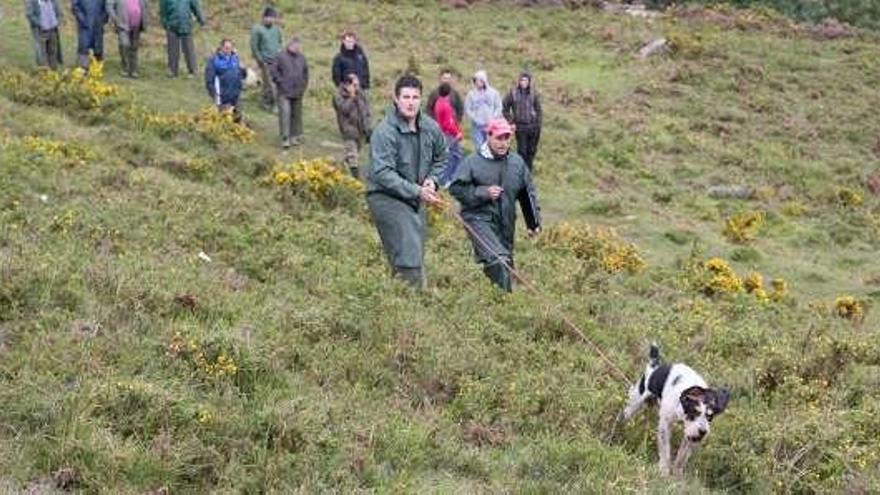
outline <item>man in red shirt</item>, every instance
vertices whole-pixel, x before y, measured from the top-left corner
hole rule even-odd
[[[454,106],[450,96],[452,92],[451,84],[444,82],[438,87],[438,95],[433,107],[428,110],[438,123],[446,139],[448,150],[447,159],[444,170],[439,179],[442,187],[447,187],[452,181],[462,157],[462,152],[460,142],[463,136],[457,120]]]

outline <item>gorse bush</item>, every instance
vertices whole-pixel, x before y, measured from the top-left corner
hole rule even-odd
[[[0,71],[0,92],[8,94],[13,100],[26,104],[49,106],[66,110],[76,114],[84,114],[103,122],[111,119],[120,124],[155,133],[165,138],[176,136],[197,136],[212,144],[236,144],[253,142],[255,132],[241,123],[235,122],[232,109],[220,111],[213,107],[207,107],[196,113],[181,112],[169,114],[161,113],[131,102],[122,93],[118,86],[104,82],[103,63],[92,58],[88,71],[78,68],[59,71],[40,70],[30,73],[19,71]]]
[[[578,258],[596,266],[604,271],[612,274],[625,271],[631,274],[645,270],[646,264],[634,245],[622,241],[613,229],[563,223],[547,229],[540,239],[540,245],[544,247],[559,249],[570,252]]]
[[[364,185],[341,168],[334,165],[327,159],[312,159],[293,163],[289,165],[276,167],[269,180],[274,184],[292,192],[296,196],[317,202],[329,208],[342,207],[356,208],[363,199]]]
[[[722,233],[730,242],[737,243],[746,243],[754,239],[764,222],[765,216],[764,212],[745,212],[734,215],[726,221]]]
[[[35,136],[27,136],[20,139],[10,139],[0,140],[0,148],[10,154],[17,153],[28,160],[33,160],[39,163],[44,162],[55,164],[60,164],[67,167],[81,166],[96,158],[94,151],[84,145],[48,139]]]
[[[117,107],[120,103],[118,86],[104,82],[103,63],[91,58],[88,71],[78,68],[59,71],[40,70],[34,73],[30,73],[14,70],[0,72],[0,90],[21,103],[65,108],[74,111],[95,114],[105,114]]]
[[[181,112],[169,114],[153,111],[143,106],[137,105],[132,105],[125,109],[124,113],[134,124],[136,128],[155,133],[165,138],[194,135],[202,138],[212,144],[222,144],[251,143],[255,137],[255,132],[241,123],[235,122],[232,110],[227,108],[221,111],[213,107],[207,107],[196,113]]]

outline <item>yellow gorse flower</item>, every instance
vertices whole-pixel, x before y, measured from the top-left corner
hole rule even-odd
[[[622,241],[613,229],[583,225],[574,225],[567,223],[562,223],[547,230],[540,240],[541,245],[570,251],[578,258],[597,263],[602,270],[608,273],[618,273],[624,271],[631,273],[636,273],[645,269],[646,263],[639,253],[634,245]]]
[[[852,296],[844,295],[845,296],[840,296],[835,299],[835,312],[839,317],[855,321],[862,321],[865,316],[865,308],[863,303]]]
[[[341,168],[334,166],[328,159],[315,159],[297,162],[290,165],[276,167],[269,180],[277,186],[288,187],[292,189],[294,193],[323,203],[328,206],[337,206],[343,199],[361,195],[365,189],[363,183],[351,176]]]
[[[765,212],[747,212],[736,214],[727,220],[722,233],[730,241],[736,243],[745,243],[753,240],[757,233],[763,225],[765,218]]]

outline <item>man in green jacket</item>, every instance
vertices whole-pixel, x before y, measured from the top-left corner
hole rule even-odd
[[[277,91],[271,77],[271,66],[276,60],[282,48],[283,38],[280,28],[276,25],[278,18],[276,10],[271,7],[266,7],[263,13],[262,22],[254,25],[251,31],[250,43],[252,54],[259,67],[262,81],[262,103],[265,110],[274,111],[277,96]]]
[[[424,249],[426,234],[426,206],[442,202],[437,193],[438,176],[442,173],[446,157],[446,144],[441,130],[434,120],[419,112],[422,84],[415,76],[405,75],[396,81],[393,105],[389,107],[383,119],[371,134],[371,163],[367,181],[367,203],[382,242],[384,250],[395,275],[417,289],[425,286],[424,264]]]
[[[195,16],[197,22],[203,27],[205,22],[198,0],[160,0],[160,17],[162,26],[166,31],[169,77],[176,78],[178,74],[179,57],[182,49],[190,77],[195,77],[197,67],[195,49],[193,41],[192,16]]]
[[[468,226],[476,258],[483,266],[484,272],[490,280],[507,293],[512,290],[511,275],[507,267],[514,267],[513,254],[516,217],[515,205],[519,201],[530,236],[537,234],[541,227],[540,210],[537,201],[537,196],[527,165],[517,153],[510,151],[510,140],[514,129],[504,118],[491,120],[487,126],[487,141],[480,150],[467,157],[461,165],[449,189],[451,193],[461,204],[461,216]]]

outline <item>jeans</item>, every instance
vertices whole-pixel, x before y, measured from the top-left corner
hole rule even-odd
[[[474,151],[477,152],[481,149],[483,144],[487,141],[487,136],[482,126],[471,121],[471,135],[472,141],[474,145]]]
[[[443,187],[448,187],[454,179],[463,154],[459,140],[458,140],[446,135],[448,150],[447,160],[444,169],[439,178],[440,184]]]
[[[518,127],[515,133],[517,144],[517,151],[524,160],[530,172],[533,172],[533,163],[537,150],[541,131],[540,127]]]

